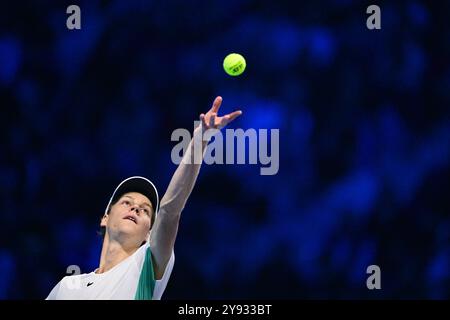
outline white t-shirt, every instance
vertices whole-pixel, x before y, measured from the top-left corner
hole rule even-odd
[[[165,289],[173,268],[175,258],[173,250],[165,270],[163,276],[160,280],[155,280],[152,263],[150,247],[148,242],[143,245],[134,253],[106,272],[99,274],[93,272],[85,274],[66,276],[53,288],[46,300],[122,300],[147,299],[160,300]]]

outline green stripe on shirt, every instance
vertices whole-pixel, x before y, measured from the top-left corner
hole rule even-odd
[[[137,289],[136,288],[135,300],[152,300],[155,283],[155,279],[152,260],[152,254],[149,246],[146,252],[144,263],[141,272]]]

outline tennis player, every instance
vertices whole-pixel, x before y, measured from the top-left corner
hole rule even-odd
[[[139,176],[130,177],[122,181],[113,192],[100,223],[104,235],[102,249],[98,268],[89,273],[64,277],[52,290],[46,300],[61,299],[103,299],[140,300],[161,299],[171,274],[175,262],[174,247],[181,213],[195,184],[201,165],[194,161],[194,140],[209,129],[221,129],[240,115],[242,111],[235,111],[221,117],[217,114],[223,100],[220,96],[215,99],[211,108],[207,113],[200,116],[201,125],[194,129],[194,135],[183,157],[183,161],[178,166],[161,201],[155,186],[150,180]],[[201,160],[203,156],[208,142],[201,139]]]

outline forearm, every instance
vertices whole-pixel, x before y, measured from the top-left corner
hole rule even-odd
[[[200,170],[202,161],[207,147],[207,141],[203,141],[201,136],[202,132],[198,126],[194,131],[193,139],[191,141],[181,162],[178,166],[161,201],[161,211],[171,216],[176,216],[180,214],[184,207],[191,193],[194,186]]]

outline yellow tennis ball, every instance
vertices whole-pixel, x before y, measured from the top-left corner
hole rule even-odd
[[[227,55],[224,60],[223,63],[223,67],[226,73],[230,75],[231,76],[237,76],[243,73],[246,67],[246,62],[243,56],[239,54],[235,53],[230,53],[232,54]]]

